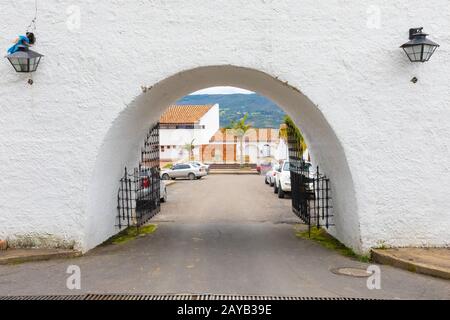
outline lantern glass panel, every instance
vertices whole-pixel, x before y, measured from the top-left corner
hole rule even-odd
[[[414,52],[413,47],[405,47],[403,48],[405,52],[410,60],[413,60],[414,56]]]
[[[14,68],[17,72],[24,72],[22,71],[23,67],[22,69],[23,64],[21,63],[21,59],[19,58],[10,58],[10,61]]]
[[[19,58],[10,57],[9,60],[14,67],[18,65],[19,65]]]
[[[424,56],[424,52],[423,49],[424,45],[418,44],[420,45],[416,45],[404,47],[404,51],[405,51],[409,58],[412,62],[418,62],[423,61]]]
[[[39,57],[38,56],[37,61],[35,65],[35,70],[33,71],[36,71],[40,63],[41,57]]]
[[[437,48],[436,46],[426,44],[425,46],[424,44],[424,53],[423,57],[424,61],[429,61],[432,55],[433,55]]]
[[[31,58],[29,61],[29,69],[30,67],[29,71],[35,71],[36,69],[35,65],[36,63],[36,58]]]
[[[412,56],[413,61],[421,61],[422,57],[422,45],[416,45],[411,47],[413,50],[413,58]]]

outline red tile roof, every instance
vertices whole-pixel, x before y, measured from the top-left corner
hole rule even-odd
[[[168,109],[163,115],[160,120],[160,124],[193,124],[198,123],[205,114],[210,111],[213,105],[176,105],[168,108]]]

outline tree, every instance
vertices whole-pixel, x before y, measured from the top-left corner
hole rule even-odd
[[[190,143],[186,143],[183,149],[187,151],[188,151],[189,155],[189,161],[195,161],[194,156],[195,144],[194,146],[195,139],[193,139]]]
[[[284,123],[285,125],[280,128],[280,138],[284,140],[288,145],[289,143],[289,131],[292,130],[292,134],[294,135],[299,147],[300,147],[303,152],[307,149],[307,145],[305,140],[301,131],[296,125],[292,119],[288,116],[285,116]]]
[[[237,121],[232,121],[229,127],[230,127],[233,134],[239,138],[240,150],[240,164],[242,168],[244,165],[244,157],[243,142],[245,134],[253,127],[245,122],[248,120],[249,115],[247,112],[244,117]]]

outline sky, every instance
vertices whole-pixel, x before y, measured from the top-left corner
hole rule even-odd
[[[236,93],[243,94],[252,94],[253,92],[246,90],[238,88],[232,87],[211,87],[213,88],[209,88],[198,91],[191,94],[191,95],[210,94],[238,94]]]

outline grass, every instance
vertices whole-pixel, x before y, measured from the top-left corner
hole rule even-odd
[[[302,239],[310,240],[314,241],[318,243],[322,246],[328,249],[335,251],[344,256],[352,258],[364,263],[370,262],[370,257],[365,255],[360,255],[356,254],[353,250],[347,247],[329,234],[322,228],[319,229],[315,227],[311,229],[311,236],[309,236],[308,230],[304,231],[297,231],[296,236]]]
[[[137,238],[141,236],[150,234],[154,233],[157,229],[157,225],[151,224],[152,225],[147,225],[140,228],[139,229],[139,233],[137,228],[135,227],[131,227],[124,230],[111,238],[104,243],[106,244],[110,244],[119,245],[124,244]]]

